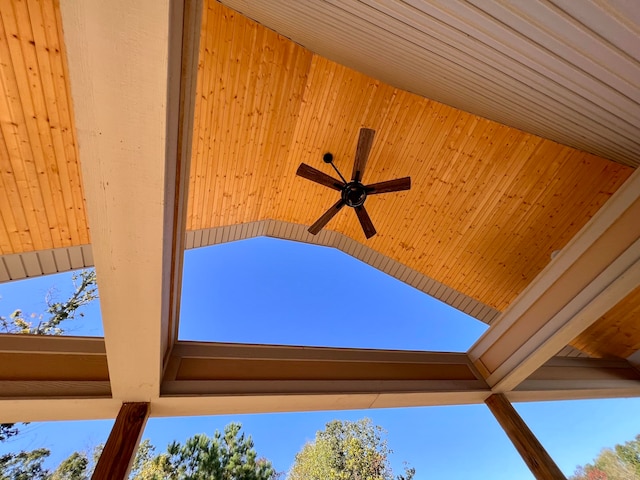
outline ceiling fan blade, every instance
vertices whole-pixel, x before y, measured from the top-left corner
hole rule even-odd
[[[375,130],[365,128],[361,128],[360,131],[353,168],[352,181],[361,181],[369,155],[375,134]]]
[[[356,213],[360,222],[362,228],[367,239],[371,238],[377,233],[375,228],[364,206],[355,207]]]
[[[408,190],[411,188],[411,181],[410,177],[404,177],[396,179],[377,183],[365,186],[366,191],[368,196],[369,195],[388,193],[397,191]]]
[[[336,190],[341,191],[344,185],[342,181],[336,179],[306,164],[302,163],[298,168],[296,172],[297,175],[312,181]]]
[[[335,204],[331,207],[308,229],[309,233],[315,235],[319,233],[322,229],[339,211],[346,203],[341,199]]]

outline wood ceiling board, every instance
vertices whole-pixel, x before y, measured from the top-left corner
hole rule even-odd
[[[618,4],[604,8],[591,1],[578,7],[564,0],[553,4],[452,3],[439,1],[394,3],[315,1],[296,2],[224,0],[224,3],[321,55],[395,86],[543,137],[637,167],[639,155],[640,88],[636,80],[640,74],[640,52],[638,48],[638,20],[631,6]]]
[[[190,210],[188,229],[199,229],[198,224],[223,215],[242,215],[246,212],[224,186],[238,183],[248,190],[248,201],[253,210],[259,210],[265,191],[278,186],[261,183],[266,179],[278,179],[279,164],[285,157],[294,124],[287,120],[296,115],[305,84],[311,54],[293,43],[280,39],[275,46],[265,43],[265,37],[274,35],[232,11],[221,12],[219,6],[211,2],[207,6],[202,25],[210,27],[202,30],[199,74],[202,78],[197,95],[196,111],[200,112],[196,119],[194,137],[197,141],[190,190],[190,204],[202,206],[197,210]],[[219,159],[232,157],[242,168],[228,173]],[[248,168],[244,165],[254,166],[255,158],[266,157],[276,160],[270,164],[260,164],[258,169]],[[237,132],[247,130],[248,136],[240,136]],[[245,96],[247,86],[252,86],[249,96]],[[252,61],[256,67],[255,71],[248,68]],[[251,95],[257,90],[261,91],[259,95]],[[254,186],[256,179],[260,185]]]
[[[604,206],[520,295],[495,323],[469,350],[469,354],[494,390],[512,390],[539,366],[621,301],[637,287],[640,269],[640,230],[636,220],[640,214],[639,177],[637,170]]]
[[[201,80],[196,105],[200,112],[195,128],[198,145],[194,152],[190,191],[188,230],[199,230],[271,219],[309,226],[338,199],[336,192],[294,175],[301,161],[332,175],[336,174],[320,160],[325,151],[333,152],[337,167],[347,174],[351,171],[360,126],[377,129],[365,177],[367,183],[411,175],[413,190],[368,198],[366,206],[379,234],[366,243],[374,250],[498,310],[503,310],[548,263],[552,251],[561,249],[633,171],[629,168],[495,123],[391,87],[313,54],[217,3],[208,2],[199,73],[213,88],[204,94]],[[364,243],[364,236],[354,213],[345,208],[325,227]]]
[[[626,358],[640,349],[640,285],[623,300],[592,325],[573,340],[570,345],[594,357],[601,358]]]
[[[90,242],[85,212],[82,182],[80,177],[76,137],[58,3],[53,0],[42,2],[9,1],[0,15],[0,100],[0,162],[2,191],[0,233],[0,254],[11,254],[81,245]]]
[[[556,354],[557,357],[578,357],[589,358],[589,355],[569,345],[567,345]]]

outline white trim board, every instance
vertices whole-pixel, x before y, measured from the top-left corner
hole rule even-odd
[[[84,268],[93,267],[94,262],[91,244],[59,248],[0,256],[0,283],[58,273]]]

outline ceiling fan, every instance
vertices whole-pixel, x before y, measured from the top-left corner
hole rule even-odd
[[[338,212],[345,205],[354,208],[367,240],[376,234],[375,228],[364,206],[367,196],[411,189],[411,177],[405,177],[373,184],[365,185],[361,182],[376,130],[361,128],[358,141],[353,168],[352,179],[348,182],[333,163],[333,154],[325,153],[323,157],[324,162],[330,164],[338,174],[341,180],[336,179],[306,164],[302,163],[297,170],[297,175],[341,192],[341,198],[320,217],[308,230],[313,235],[318,234],[322,229]]]

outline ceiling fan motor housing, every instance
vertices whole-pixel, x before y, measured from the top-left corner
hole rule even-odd
[[[346,205],[354,208],[363,205],[366,199],[367,195],[365,186],[361,183],[356,181],[351,182],[347,183],[341,192],[341,196]]]

